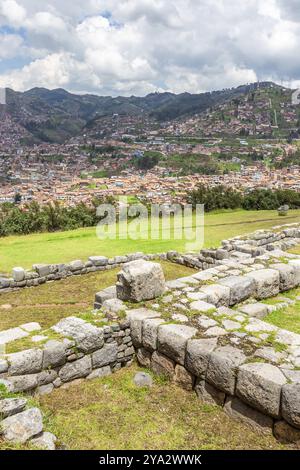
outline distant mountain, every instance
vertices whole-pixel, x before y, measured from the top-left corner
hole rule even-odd
[[[137,116],[147,115],[154,120],[161,121],[171,121],[186,116],[203,113],[209,109],[255,90],[258,88],[258,83],[230,89],[198,94],[183,93],[178,95],[170,93],[153,93],[143,97],[115,97],[91,95],[78,95],[70,93],[63,89],[49,90],[45,88],[34,88],[23,93],[8,89],[6,112],[18,126],[24,127],[30,137],[26,140],[36,142],[40,141],[61,143],[73,136],[78,135],[87,125],[90,129],[98,119],[116,114],[122,115]],[[259,83],[259,89],[276,85],[269,82]]]

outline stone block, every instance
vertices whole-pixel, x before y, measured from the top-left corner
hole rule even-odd
[[[143,308],[138,309],[134,309],[127,312],[127,317],[130,323],[131,332],[131,336],[133,344],[136,348],[142,347],[142,328],[144,320],[150,318],[156,318],[160,317],[160,313],[154,311],[149,309]]]
[[[184,365],[185,360],[185,356],[187,341],[193,337],[197,333],[197,329],[189,326],[176,324],[160,325],[158,331],[158,351],[166,355],[178,363]]]
[[[91,256],[90,258],[89,256],[89,261],[95,266],[104,266],[108,264],[108,258],[104,256]]]
[[[295,383],[293,384],[287,384],[283,386],[282,391],[282,416],[288,423],[297,428],[300,429],[300,383]]]
[[[275,296],[279,293],[280,280],[280,276],[278,271],[273,269],[260,269],[247,274],[246,276],[255,281],[255,286],[255,294],[254,294],[257,299],[262,299]]]
[[[20,282],[24,281],[25,277],[25,273],[26,274],[24,269],[20,267],[15,267],[14,269],[13,267],[12,274],[13,280],[16,282]]]
[[[216,306],[216,307],[225,306],[229,306],[230,298],[230,289],[229,287],[218,284],[214,284],[202,287],[201,288],[200,292],[204,293],[206,296],[206,302],[207,302]]]
[[[104,345],[101,349],[97,351],[92,354],[92,367],[95,368],[100,368],[102,367],[113,363],[116,362],[118,353],[118,346],[116,342],[112,342],[114,343],[109,343]]]
[[[268,314],[268,306],[269,305],[257,302],[256,303],[248,304],[239,307],[239,311],[248,315],[251,317],[262,319]]]
[[[298,286],[297,277],[295,273],[295,269],[292,265],[283,263],[277,263],[279,264],[274,264],[270,266],[270,268],[278,271],[279,272],[280,280],[280,291],[286,291],[294,288]]]
[[[117,297],[122,300],[127,300],[135,302],[140,302],[144,300],[150,300],[160,296],[165,292],[166,288],[164,274],[161,265],[157,263],[149,262],[142,260],[138,260],[125,264],[122,270],[118,275],[117,290]]]
[[[92,364],[91,357],[85,355],[84,357],[71,363],[68,363],[61,368],[59,372],[59,376],[62,382],[69,382],[69,381],[88,376],[92,370]]]
[[[191,391],[193,388],[195,378],[194,377],[191,373],[182,366],[178,364],[175,367],[175,373],[173,379],[176,384],[187,390]]]
[[[285,377],[278,367],[270,364],[257,362],[245,364],[239,367],[236,391],[237,395],[245,402],[259,410],[275,418],[280,418],[280,410],[281,392],[283,385],[285,385],[287,381]]]
[[[217,339],[214,338],[210,339],[194,339],[188,340],[186,350],[186,354],[185,365],[188,370],[196,376],[201,377],[205,376],[209,361],[210,355],[217,345]]]
[[[42,416],[40,410],[37,408],[32,408],[15,415],[7,418],[2,421],[1,426],[4,439],[13,442],[20,443],[24,443],[34,436],[38,435],[42,432],[43,428]]]
[[[22,412],[25,408],[27,404],[27,399],[23,398],[5,398],[7,399],[0,400],[0,419],[4,419],[5,418],[16,414]]]
[[[9,375],[13,376],[17,376],[36,373],[41,371],[42,369],[43,355],[43,351],[39,349],[31,349],[29,350],[25,350],[20,352],[14,353],[7,355],[7,359],[10,365],[9,368]]]
[[[206,374],[206,380],[217,388],[231,395],[234,395],[238,367],[244,362],[246,358],[243,352],[240,350],[231,346],[225,346],[218,348],[211,353]]]
[[[149,318],[142,321],[142,340],[143,346],[147,349],[151,351],[153,351],[157,349],[157,343],[158,329],[159,325],[163,324],[164,320],[160,318]]]
[[[219,281],[220,284],[230,288],[230,294],[229,305],[232,306],[245,300],[253,296],[255,292],[255,283],[253,279],[248,278],[245,276],[231,276],[226,278]]]
[[[151,352],[144,348],[139,348],[137,352],[137,359],[139,364],[143,367],[150,368],[151,364],[151,356],[152,356]]]

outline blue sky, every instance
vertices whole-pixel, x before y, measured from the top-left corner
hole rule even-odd
[[[53,88],[62,87],[77,93],[89,92],[108,95],[143,95],[154,91],[191,92],[195,93],[234,86],[259,80],[272,80],[295,88],[300,86],[300,55],[298,49],[300,42],[300,9],[299,0],[202,0],[85,0],[0,0],[0,86],[23,90],[38,86]]]

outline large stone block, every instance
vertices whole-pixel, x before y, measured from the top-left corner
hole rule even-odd
[[[224,409],[227,414],[234,419],[243,422],[248,425],[257,430],[264,433],[272,433],[273,422],[272,418],[264,414],[249,406],[238,398],[236,397],[228,397],[225,404]]]
[[[39,372],[42,370],[43,351],[39,349],[29,349],[31,350],[26,350],[19,352],[7,355],[7,359],[10,365],[9,370],[9,375],[14,376],[26,374],[31,374]]]
[[[32,269],[37,272],[40,277],[45,277],[51,274],[51,265],[43,264],[36,264],[32,266]]]
[[[255,292],[255,284],[254,280],[244,276],[230,276],[218,282],[222,285],[230,288],[230,296],[229,305],[231,306],[241,302],[253,296]]]
[[[142,342],[144,347],[151,351],[153,351],[157,349],[157,343],[158,329],[159,325],[163,324],[164,320],[160,318],[148,318],[143,321],[142,328]]]
[[[38,408],[32,408],[15,415],[7,418],[2,421],[1,426],[4,439],[10,441],[18,443],[24,443],[32,437],[37,435],[41,433],[43,429],[43,424],[41,412]]]
[[[282,391],[282,415],[285,420],[292,425],[300,429],[300,383],[295,383],[293,384],[287,384],[283,386]]]
[[[16,282],[20,282],[24,281],[25,277],[25,273],[26,274],[24,269],[20,267],[14,267],[12,271],[13,280]]]
[[[4,419],[5,418],[16,414],[22,412],[25,408],[27,404],[27,400],[24,398],[8,398],[6,399],[0,400],[0,419]]]
[[[217,341],[216,337],[211,339],[192,339],[187,342],[186,354],[185,365],[187,369],[195,375],[199,377],[203,377],[205,376],[211,352],[217,347]]]
[[[51,340],[46,343],[44,350],[43,363],[43,368],[45,369],[50,368],[48,367],[53,368],[61,366],[66,363],[66,348],[65,344],[59,341],[53,340]]]
[[[234,395],[238,367],[244,362],[246,358],[243,352],[240,350],[231,346],[223,346],[225,347],[220,347],[211,353],[206,374],[206,380],[217,388],[231,395]]]
[[[93,368],[99,368],[113,363],[117,361],[118,350],[118,346],[116,342],[112,342],[114,343],[109,343],[104,345],[103,348],[97,351],[92,354],[92,364]]]
[[[175,367],[175,362],[171,359],[161,354],[156,351],[155,351],[152,356],[151,363],[151,368],[156,374],[160,375],[164,375],[172,379],[174,375]]]
[[[51,328],[58,333],[68,337],[71,337],[75,340],[77,348],[81,351],[85,353],[89,353],[101,348],[104,343],[104,334],[102,328],[98,328],[90,324],[79,318],[75,317],[69,317],[61,320],[58,324]]]
[[[255,281],[255,292],[254,294],[257,299],[262,299],[274,296],[279,293],[280,279],[279,271],[272,269],[261,269],[247,274],[246,276]]]
[[[97,305],[97,308],[101,308],[101,307],[106,300],[114,299],[117,297],[116,288],[115,286],[111,286],[95,294],[95,305]]]
[[[229,306],[230,296],[230,289],[229,287],[218,284],[213,284],[207,286],[201,287],[201,291],[200,292],[205,294],[206,298],[205,297],[206,302],[207,302],[216,306],[216,307],[225,306]]]
[[[15,393],[24,392],[28,392],[26,391],[32,390],[38,386],[38,374],[29,374],[31,375],[14,376],[8,377],[8,381],[10,385],[10,390]]]
[[[197,329],[192,327],[183,325],[176,324],[160,325],[158,331],[158,350],[162,353],[166,355],[180,364],[184,366],[185,360],[185,356],[187,341],[193,337],[197,333]]]
[[[137,352],[137,360],[140,365],[144,367],[149,368],[151,367],[151,356],[152,356],[151,352],[144,348],[140,348]]]
[[[84,357],[71,363],[68,363],[61,368],[59,372],[59,376],[62,381],[66,382],[80,378],[85,377],[91,373],[92,369],[92,362],[90,356],[84,356]]]
[[[280,416],[280,403],[282,386],[286,384],[287,381],[285,377],[278,367],[265,363],[250,363],[239,366],[236,391],[237,395],[250,405],[263,412],[278,419]]]
[[[108,258],[104,256],[91,256],[90,258],[89,256],[89,261],[95,266],[104,266],[108,264]]]
[[[139,309],[134,309],[127,312],[127,317],[130,323],[132,341],[134,346],[138,348],[142,346],[143,341],[142,340],[142,328],[144,320],[150,318],[156,318],[161,317],[159,313],[149,309],[141,308]]]
[[[291,265],[283,263],[277,263],[279,264],[274,264],[270,266],[270,268],[278,271],[279,272],[280,280],[280,292],[292,289],[297,286],[298,286],[297,277],[295,273],[295,268]]]
[[[143,300],[149,300],[160,296],[164,293],[166,288],[164,274],[161,265],[157,263],[149,262],[142,260],[138,260],[125,264],[122,270],[118,275],[117,290],[117,297],[122,300],[127,300],[136,302],[140,302]]]

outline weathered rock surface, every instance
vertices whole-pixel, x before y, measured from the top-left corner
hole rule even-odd
[[[27,402],[28,401],[24,398],[5,398],[7,399],[0,400],[0,418],[4,419],[5,418],[21,412],[25,409]]]
[[[75,361],[71,363],[68,363],[61,368],[59,372],[59,376],[62,381],[65,382],[80,378],[85,377],[91,373],[92,369],[92,364],[91,357],[85,355],[84,357]]]
[[[104,366],[108,365],[117,361],[118,350],[118,346],[116,342],[112,342],[114,343],[109,343],[104,345],[103,348],[97,351],[92,354],[92,364],[93,368],[100,368]]]
[[[133,379],[136,386],[141,387],[150,387],[153,385],[153,381],[152,377],[148,374],[144,372],[138,372]]]
[[[206,374],[206,380],[217,388],[231,395],[234,395],[237,371],[238,366],[244,362],[246,358],[243,352],[231,346],[223,346],[225,347],[220,347],[211,353]]]
[[[217,344],[217,339],[213,338],[211,339],[192,339],[187,342],[186,354],[185,365],[187,369],[195,375],[199,377],[205,376],[211,352],[216,348]]]
[[[200,399],[204,402],[212,404],[216,404],[220,406],[223,406],[225,401],[226,395],[225,393],[219,390],[204,380],[202,379],[197,379],[196,385],[195,387],[195,391],[199,399]]]
[[[219,281],[220,285],[226,286],[230,288],[230,294],[229,305],[231,306],[241,302],[246,299],[252,296],[255,292],[255,282],[251,279],[244,276],[231,276],[226,278]]]
[[[275,296],[279,293],[280,278],[279,271],[271,269],[261,269],[247,274],[246,276],[255,281],[255,297],[258,299],[262,299],[270,297]]]
[[[39,349],[31,349],[29,350],[25,350],[20,352],[14,353],[7,355],[7,359],[10,365],[9,370],[9,374],[12,376],[17,376],[25,374],[31,374],[42,371],[43,351]]]
[[[265,363],[249,363],[239,367],[236,392],[238,396],[248,403],[248,404],[265,413],[276,418],[280,418],[280,403],[282,386],[286,384],[287,381],[285,377],[278,367]]]
[[[31,438],[42,432],[43,428],[42,416],[40,410],[36,408],[32,408],[15,415],[7,418],[3,420],[1,424],[3,436],[6,440],[19,443],[24,443]]]
[[[180,364],[184,366],[185,358],[185,353],[187,341],[193,337],[197,333],[197,329],[186,325],[169,324],[159,326],[158,331],[158,350],[162,353],[166,355]]]
[[[285,420],[290,424],[300,429],[300,384],[287,384],[283,386],[282,391],[282,415]]]
[[[266,432],[271,433],[272,431],[273,422],[272,418],[264,414],[249,406],[238,398],[236,397],[228,397],[225,404],[224,409],[227,414],[234,419],[243,422],[260,431],[265,433]]]
[[[160,264],[141,260],[138,260],[125,264],[122,271],[118,274],[117,291],[117,297],[122,300],[127,300],[135,302],[140,302],[143,300],[150,300],[160,296],[164,293],[166,288],[164,274]]]
[[[47,432],[43,432],[42,434],[38,436],[31,439],[31,443],[36,447],[39,449],[44,450],[55,450],[56,448],[56,443],[57,439],[56,436],[51,433]]]

